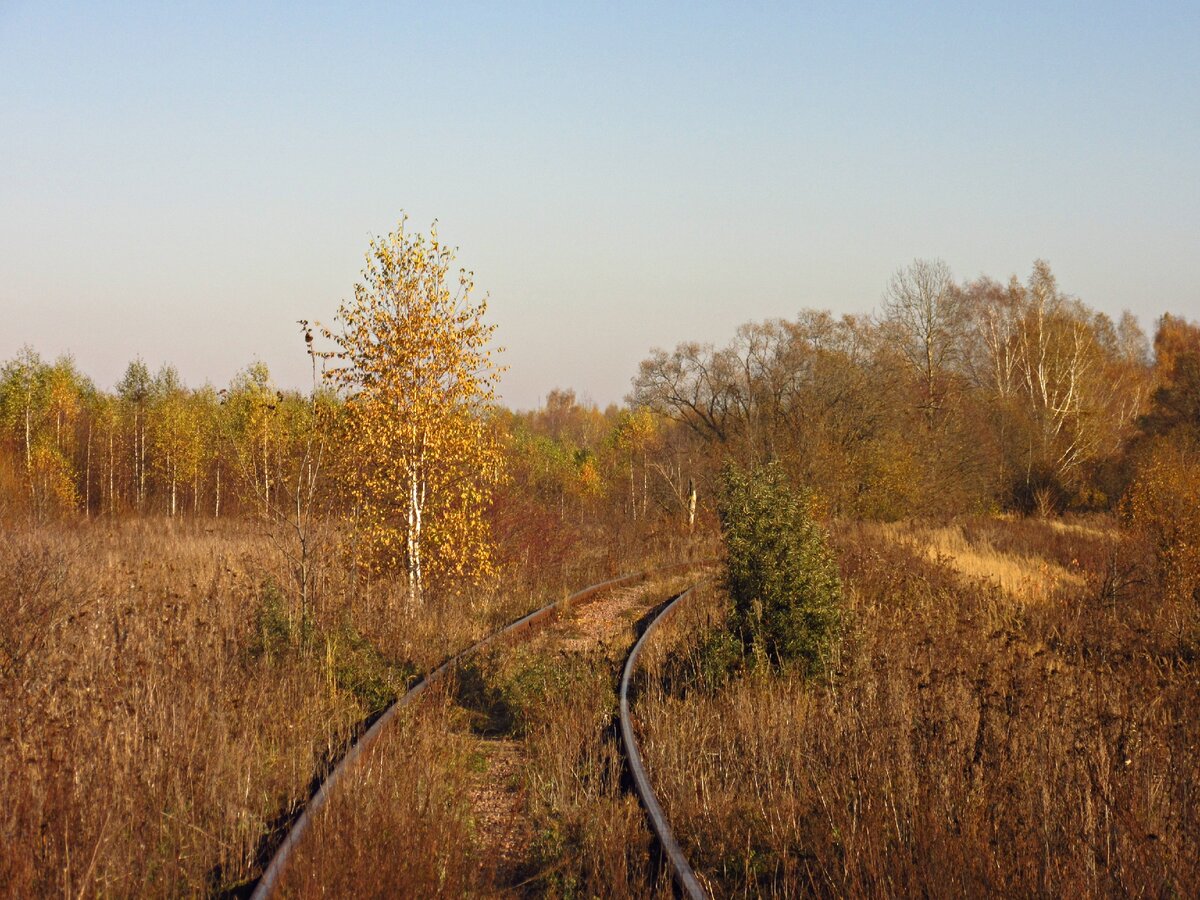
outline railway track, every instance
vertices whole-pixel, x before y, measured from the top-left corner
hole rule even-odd
[[[698,585],[694,585],[667,602],[648,623],[626,659],[619,687],[619,709],[620,727],[623,749],[638,798],[646,813],[647,819],[669,867],[674,881],[682,893],[691,900],[706,900],[710,896],[701,885],[674,834],[652,786],[642,758],[630,709],[629,693],[640,655],[658,626],[668,620]]]
[[[567,597],[536,610],[493,633],[448,659],[411,686],[405,694],[392,703],[346,752],[322,782],[275,850],[270,862],[251,894],[252,900],[265,900],[275,895],[294,852],[314,820],[344,777],[355,767],[386,730],[402,709],[414,703],[433,685],[444,679],[471,656],[486,648],[502,642],[527,636],[534,631],[555,621],[563,610],[582,604],[604,592],[641,583],[653,577],[681,572],[696,567],[702,563],[682,563],[618,577],[589,586]],[[685,596],[686,592],[674,599],[669,606],[660,612],[659,618]],[[624,692],[622,698],[624,720]]]

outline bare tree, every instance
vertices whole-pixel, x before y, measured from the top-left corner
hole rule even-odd
[[[931,429],[937,424],[950,390],[950,372],[958,360],[963,341],[964,307],[960,294],[955,288],[950,268],[942,260],[918,260],[897,271],[885,291],[883,299],[884,322],[889,336],[912,369],[919,383],[921,392],[920,407]]]
[[[699,436],[724,444],[730,439],[736,407],[728,354],[716,351],[711,344],[686,343],[679,345],[671,355],[661,349],[654,349],[650,358],[641,363],[629,399],[632,404],[647,407],[687,426]]]

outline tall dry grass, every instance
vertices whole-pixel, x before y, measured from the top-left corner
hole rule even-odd
[[[1137,541],[1034,522],[970,522],[959,532],[975,554],[1005,552],[1064,567],[1073,561],[1083,583],[1064,580],[1039,603],[1021,603],[991,577],[966,577],[945,553],[931,555],[917,543],[892,540],[874,528],[843,527],[839,540],[848,594],[850,630],[828,679],[811,685],[794,678],[749,677],[708,692],[681,678],[675,666],[660,667],[639,702],[649,769],[688,852],[717,896],[795,895],[862,896],[1195,896],[1200,893],[1200,754],[1200,653],[1173,625],[1179,615],[1162,596]],[[709,614],[719,616],[720,600],[709,599]]]
[[[608,566],[602,552],[576,556],[511,582],[505,591],[477,592],[412,609],[386,582],[361,585],[336,557],[321,560],[321,586],[311,622],[301,623],[288,596],[290,573],[276,543],[250,523],[146,519],[37,528],[6,525],[0,541],[0,893],[12,896],[191,896],[236,890],[258,875],[283,828],[314,787],[314,780],[341,751],[365,718],[405,687],[409,678],[560,591],[559,581]]]
[[[990,527],[983,526],[977,520],[940,525],[916,521],[889,523],[862,523],[858,527],[873,538],[904,544],[932,561],[942,562],[968,580],[980,580],[996,585],[1016,604],[1048,603],[1063,590],[1082,587],[1085,580],[1076,558],[1062,562],[1014,543],[1009,532],[1028,526],[1015,520],[999,520]],[[1047,538],[1061,534],[1086,535],[1103,539],[1112,533],[1098,529],[1084,530],[1084,526],[1045,523]]]
[[[468,788],[470,740],[455,731],[450,722],[456,714],[443,689],[436,689],[386,730],[363,759],[363,764],[352,768],[316,818],[280,882],[279,896],[386,897],[462,897],[480,892],[480,865],[474,849]]]
[[[0,880],[14,896],[109,894],[162,896],[202,894],[236,880],[252,869],[258,843],[272,817],[292,798],[302,795],[318,760],[361,714],[352,697],[332,688],[320,666],[300,656],[271,657],[253,652],[259,630],[255,615],[272,568],[270,549],[235,525],[212,530],[143,522],[118,527],[8,532],[0,546],[0,597],[5,638],[33,645],[21,656],[6,660],[0,746],[3,799]]]
[[[409,897],[508,896],[593,897],[669,896],[669,876],[657,867],[642,811],[626,786],[616,723],[616,685],[621,664],[643,615],[682,583],[677,578],[604,594],[533,638],[482,652],[399,721],[343,785],[301,845],[284,883],[286,896],[348,896]],[[480,806],[500,800],[501,811]]]

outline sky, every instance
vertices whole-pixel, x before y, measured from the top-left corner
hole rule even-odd
[[[310,374],[296,319],[330,320],[360,274],[369,238],[390,231],[404,213],[419,231],[434,222],[487,297],[507,367],[500,391],[509,406],[531,408],[557,386],[603,405],[621,401],[649,349],[690,340],[724,343],[743,321],[795,316],[805,306],[863,314],[875,308],[890,274],[917,257],[945,259],[958,277],[1027,275],[1036,258],[1048,258],[1063,288],[1110,315],[1131,308],[1148,329],[1163,311],[1200,319],[1200,4],[924,3],[456,4],[57,3],[0,1],[0,360],[28,343],[48,358],[68,352],[101,387],[110,388],[133,357],[175,364],[187,382],[223,384],[254,359],[265,361],[281,385],[304,387]]]

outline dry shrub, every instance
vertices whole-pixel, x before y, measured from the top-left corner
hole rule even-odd
[[[1200,467],[1196,453],[1181,445],[1159,439],[1147,450],[1123,501],[1123,516],[1132,529],[1141,533],[1151,544],[1161,568],[1167,590],[1174,596],[1200,601]]]
[[[796,678],[747,678],[716,691],[649,690],[639,703],[651,776],[693,862],[719,895],[954,896],[1023,896],[1196,895],[1200,890],[1198,776],[1200,673],[1170,632],[1171,615],[1133,541],[1119,545],[1136,571],[1115,584],[1110,577],[1113,538],[1051,529],[1020,534],[1011,543],[1030,553],[1043,544],[1080,561],[1085,586],[1065,585],[1044,603],[1017,606],[994,582],[969,578],[920,551],[851,526],[840,535],[852,626],[826,684],[809,688]]]
[[[508,579],[524,576],[528,573],[537,572],[543,576],[551,570],[564,570],[571,560],[578,558],[581,536],[577,529],[566,524],[546,506],[525,493],[507,485],[500,488],[489,513],[491,526],[497,545],[497,564]],[[565,577],[561,585],[565,589],[571,581]]]

